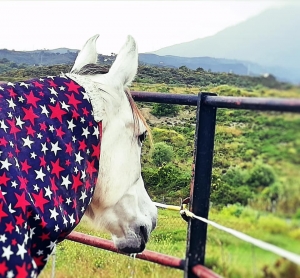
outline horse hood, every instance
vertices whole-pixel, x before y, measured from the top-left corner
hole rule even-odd
[[[98,177],[102,123],[95,121],[89,96],[83,88],[71,79],[63,75],[58,77],[48,77],[17,83],[9,83],[0,86],[0,213],[0,276],[15,277],[33,277],[38,274],[44,266],[56,243],[64,239],[79,222],[91,200]]]

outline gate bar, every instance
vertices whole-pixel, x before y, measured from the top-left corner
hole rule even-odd
[[[293,112],[300,113],[300,99],[282,98],[271,98],[249,97],[238,97],[222,96],[218,96],[214,95],[208,95],[204,101],[205,105],[223,108],[244,109],[253,110],[276,111],[289,112]],[[150,92],[131,91],[134,100],[138,101],[149,102],[163,103],[185,105],[197,106],[198,99],[198,95],[184,94],[174,94]]]
[[[216,114],[217,108],[212,106],[207,106],[205,103],[206,98],[214,94],[200,93],[198,98],[197,117],[196,129],[195,136],[194,161],[193,178],[191,183],[190,200],[190,211],[196,215],[207,219],[209,211],[209,203],[211,183],[212,167],[213,158],[214,140],[216,120]],[[196,219],[189,219],[188,237],[187,242],[186,255],[185,278],[193,278],[197,277],[195,273],[191,269],[197,265],[204,265],[207,231],[207,224]]]
[[[67,239],[72,241],[77,242],[95,247],[114,252],[124,255],[128,255],[128,254],[120,252],[114,245],[112,241],[93,236],[74,231],[68,235]],[[176,257],[171,256],[148,250],[144,250],[142,254],[137,254],[136,257],[137,258],[159,264],[165,266],[183,270],[185,266],[185,260],[180,259]],[[195,277],[208,278],[220,278],[220,276],[209,269],[205,267],[200,265],[196,265],[192,271],[197,275],[199,275]]]

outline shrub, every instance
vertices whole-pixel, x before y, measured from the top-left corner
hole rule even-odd
[[[178,115],[179,111],[180,110],[179,105],[169,104],[159,103],[155,103],[154,105],[153,103],[153,108],[151,113],[154,115],[159,117],[164,116],[174,116]]]
[[[276,179],[274,171],[272,167],[261,162],[259,162],[250,170],[249,175],[246,181],[247,185],[248,185],[253,188],[266,187],[272,185],[275,181]]]
[[[161,142],[154,144],[154,146],[151,157],[153,161],[153,163],[157,166],[161,166],[164,164],[171,162],[174,156],[173,148],[165,143],[164,142]]]

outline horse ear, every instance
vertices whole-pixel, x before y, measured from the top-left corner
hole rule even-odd
[[[96,63],[98,55],[96,49],[96,42],[99,36],[98,34],[89,39],[85,44],[82,49],[79,53],[76,59],[72,69],[71,68],[71,73],[75,73],[77,72],[84,66],[91,63]]]
[[[119,52],[115,61],[111,67],[108,74],[112,79],[113,77],[114,82],[122,86],[127,87],[131,84],[137,72],[138,64],[138,51],[136,43],[132,36],[128,36],[126,42],[123,46]]]

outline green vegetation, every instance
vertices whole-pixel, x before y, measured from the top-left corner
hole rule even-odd
[[[213,164],[210,219],[299,254],[300,230],[300,170],[300,114],[223,109],[218,109]],[[153,139],[153,147],[146,141],[143,148],[142,161],[142,172],[147,190],[154,201],[165,202],[169,204],[178,204],[179,199],[189,196],[193,159],[195,121],[195,107],[162,105],[150,103],[138,103],[152,131]],[[239,76],[232,74],[220,74],[203,71],[200,67],[195,72],[186,68],[174,69],[140,66],[136,84],[132,86],[131,90],[184,94],[197,94],[202,91],[211,92],[224,96],[300,98],[300,88],[276,81],[274,78]],[[226,277],[263,277],[267,278],[292,277],[300,277],[299,270],[296,266],[277,257],[214,229],[209,227],[206,265]],[[84,277],[182,277],[182,272],[123,257],[89,247],[66,241],[59,245],[58,250],[57,277],[80,277],[81,272]],[[173,223],[174,217],[168,211],[160,211],[159,224],[148,247],[153,250],[181,257],[185,257],[186,225]],[[70,66],[60,66],[20,68],[7,71],[0,71],[0,80],[13,81],[27,79],[38,76],[59,74],[70,70]],[[92,230],[82,223],[77,229],[88,233]],[[42,277],[49,277],[50,265]]]
[[[288,262],[269,252],[262,250],[209,226],[207,245],[206,266],[225,277],[242,278],[246,277],[265,278],[277,278],[282,277],[297,278],[300,274],[300,268],[293,264]],[[164,277],[168,278],[183,277],[182,271],[169,268],[121,255],[66,240],[57,246],[56,277],[76,277],[80,278],[103,277]],[[299,251],[300,230],[298,221],[288,222],[272,215],[259,213],[248,207],[233,205],[218,211],[212,209],[209,216],[212,220],[229,227],[235,228],[248,234],[296,253]],[[151,236],[147,249],[179,257],[185,258],[187,223],[181,219],[178,212],[163,210],[159,210],[158,226]],[[76,229],[78,231],[106,238],[110,238],[108,234],[94,231],[84,220]],[[51,259],[40,277],[51,277]]]

